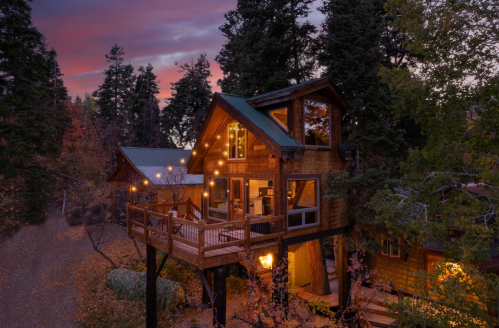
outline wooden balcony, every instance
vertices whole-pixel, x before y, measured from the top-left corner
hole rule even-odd
[[[206,219],[201,219],[201,210],[188,199],[186,202],[164,204],[142,205],[127,205],[127,229],[128,235],[165,252],[197,266],[201,269],[205,269],[240,261],[240,253],[245,252],[253,258],[265,255],[278,253],[281,240],[284,235],[284,216],[255,218],[247,217],[243,220],[231,222],[215,223],[208,223]]]

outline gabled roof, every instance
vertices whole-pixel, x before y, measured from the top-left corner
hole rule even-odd
[[[158,172],[163,176],[169,173],[166,167],[170,166],[185,167],[187,161],[191,154],[191,150],[176,149],[156,148],[123,147],[122,147],[119,149],[131,165],[156,187],[160,187],[165,184],[163,179],[155,177]],[[184,180],[183,184],[192,185],[203,185],[203,175],[198,175],[186,174]],[[183,158],[185,161],[183,165],[180,161]],[[107,179],[110,180],[114,173]]]
[[[223,100],[229,104],[232,108],[249,121],[264,134],[270,138],[276,144],[280,147],[291,147],[304,148],[303,145],[290,137],[287,132],[282,129],[272,118],[248,104],[248,98],[229,94],[217,93]]]

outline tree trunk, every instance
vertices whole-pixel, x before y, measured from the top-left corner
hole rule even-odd
[[[321,239],[318,239],[307,242],[308,250],[311,272],[311,293],[318,295],[327,295],[331,294],[329,283],[325,258]]]

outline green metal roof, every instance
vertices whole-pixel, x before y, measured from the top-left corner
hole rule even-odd
[[[254,126],[260,130],[278,145],[281,147],[299,147],[304,148],[304,146],[290,137],[286,131],[282,128],[271,118],[260,111],[254,108],[247,102],[249,99],[245,97],[235,95],[220,93],[216,93],[235,110],[251,122]]]
[[[246,101],[253,101],[270,96],[274,94],[278,94],[283,92],[290,91],[296,88],[301,87],[306,85],[326,78],[323,77],[321,78],[314,79],[297,84],[284,88],[265,93],[260,95],[256,96],[246,99]]]
[[[186,163],[190,156],[192,150],[177,149],[155,148],[125,147],[120,147],[120,149],[129,162],[155,186],[160,186],[165,184],[165,179],[161,178],[157,178],[156,174],[160,173],[162,177],[169,173],[166,167],[170,166],[185,167]],[[199,185],[203,184],[203,175],[199,175],[185,174],[183,184],[192,185]],[[183,157],[184,163],[179,162]]]

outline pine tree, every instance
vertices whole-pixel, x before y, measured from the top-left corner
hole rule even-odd
[[[31,7],[23,0],[5,0],[0,3],[0,73],[0,133],[0,173],[3,179],[15,179],[16,183],[23,182],[19,190],[23,192],[16,197],[23,197],[25,207],[20,209],[25,219],[31,222],[43,220],[45,213],[46,193],[49,183],[50,174],[42,163],[43,156],[57,156],[60,152],[64,130],[71,124],[63,108],[67,98],[67,92],[62,83],[60,70],[57,64],[55,51],[47,52],[44,36],[31,24]]]
[[[311,51],[312,36],[316,31],[315,27],[307,21],[301,21],[309,15],[309,5],[314,1],[310,0],[273,0],[269,1],[253,0],[239,0],[236,9],[225,14],[226,22],[219,28],[227,39],[216,59],[225,76],[217,82],[223,92],[251,96],[286,87],[293,83],[300,83],[310,78],[313,74],[315,66],[315,60]]]
[[[104,72],[105,76],[103,83],[93,94],[97,101],[104,131],[103,146],[109,150],[112,154],[111,162],[114,166],[117,158],[118,147],[124,144],[128,144],[131,136],[132,112],[132,108],[134,101],[134,90],[135,80],[134,69],[130,64],[126,65],[123,64],[123,58],[124,52],[123,48],[115,44],[111,49],[109,54],[104,55],[110,65]]]
[[[159,130],[160,126],[159,117],[159,102],[156,96],[159,92],[157,76],[153,72],[153,68],[150,63],[145,69],[142,65],[138,70],[140,73],[137,78],[135,89],[135,103],[133,108],[134,120],[133,132],[134,136],[133,145],[143,147],[159,147]]]
[[[189,144],[193,145],[196,139],[211,101],[212,95],[211,87],[208,80],[211,75],[209,62],[206,58],[206,54],[201,54],[196,63],[192,61],[179,66],[179,72],[184,74],[180,80],[171,84],[172,96],[167,99],[167,104],[163,109],[162,126],[163,138],[162,143],[163,147],[178,147],[182,148]]]

